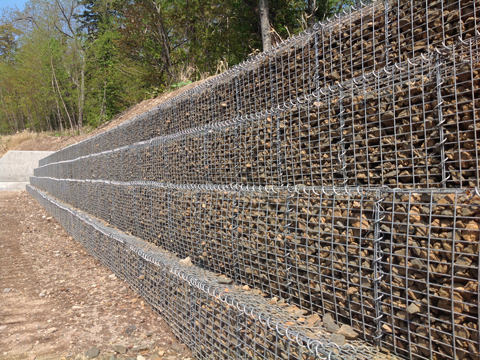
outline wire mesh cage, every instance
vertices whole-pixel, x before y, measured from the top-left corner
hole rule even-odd
[[[429,1],[397,0],[362,3],[251,59],[110,130],[55,153],[41,161],[28,191],[59,216],[62,224],[94,254],[126,279],[171,323],[174,330],[200,358],[308,359],[312,357],[382,358],[397,355],[411,359],[479,359],[479,302],[480,188],[479,155],[480,83],[479,0]],[[300,346],[286,330],[271,329],[269,320],[284,324],[315,316],[331,317],[336,323],[351,326],[359,338],[374,346],[332,344],[331,335],[303,324]],[[248,312],[196,285],[198,281],[214,281],[213,272],[231,279],[234,292],[249,309],[270,309],[254,321]],[[139,248],[190,258],[193,264],[188,280],[163,262],[145,261]],[[267,306],[259,293],[278,300]],[[242,287],[255,289],[257,297],[241,291]]]
[[[72,236],[79,239],[89,252],[144,297],[149,304],[164,317],[171,326],[173,332],[189,346],[197,358],[204,359],[216,358],[220,359],[231,358],[253,359],[262,358],[275,360],[286,359],[341,359],[364,359],[381,358],[382,354],[360,341],[353,341],[347,345],[339,345],[331,341],[332,335],[325,331],[318,320],[307,326],[304,321],[281,304],[275,304],[265,298],[261,291],[246,290],[234,285],[220,283],[216,274],[196,267],[183,266],[179,264],[179,259],[138,238],[128,235],[108,226],[84,213],[67,205],[28,185],[27,190],[36,199],[57,219]]]

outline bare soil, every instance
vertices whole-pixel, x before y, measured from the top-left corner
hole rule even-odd
[[[136,359],[139,354],[146,359],[191,359],[191,353],[175,339],[167,324],[122,281],[87,253],[85,249],[68,235],[59,224],[34,200],[25,192],[0,192],[0,359],[84,359],[86,350],[97,346],[101,351],[97,359],[111,359],[114,344],[120,344],[129,348],[125,355],[117,354],[116,359],[128,358]],[[148,346],[147,350],[135,351],[134,346]]]

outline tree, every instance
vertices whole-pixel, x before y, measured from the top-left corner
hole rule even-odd
[[[262,38],[263,50],[266,51],[270,50],[272,46],[271,37],[271,30],[269,18],[268,0],[259,0],[259,12],[261,28]]]
[[[10,61],[13,59],[13,55],[17,47],[17,37],[21,35],[21,31],[17,29],[11,23],[8,23],[0,25],[0,58],[3,61]]]
[[[10,9],[0,14],[0,133],[20,131],[27,128],[37,131],[50,130],[80,129],[87,124],[94,127],[110,119],[116,114],[147,97],[218,72],[228,66],[237,64],[263,49],[267,50],[278,40],[300,32],[307,26],[345,9],[351,0],[200,0],[29,0],[23,10]]]

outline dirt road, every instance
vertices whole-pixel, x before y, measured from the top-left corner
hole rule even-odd
[[[142,359],[185,359],[192,358],[187,349],[175,339],[165,322],[124,283],[88,254],[81,245],[72,239],[24,190],[23,192],[0,192],[0,359],[84,359],[88,350],[95,355],[97,347],[100,351],[96,359]],[[115,353],[113,345],[123,345],[115,348],[121,353]]]

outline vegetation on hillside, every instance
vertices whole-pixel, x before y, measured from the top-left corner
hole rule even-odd
[[[4,8],[0,16],[0,134],[9,134],[28,129],[33,132],[79,130],[86,125],[96,127],[133,104],[147,98],[221,71],[244,60],[249,56],[262,50],[262,35],[259,0],[30,0],[23,9]],[[260,5],[266,10],[270,27],[270,41],[273,45],[281,39],[300,32],[306,27],[339,11],[350,4],[350,0],[269,0],[260,0]]]

